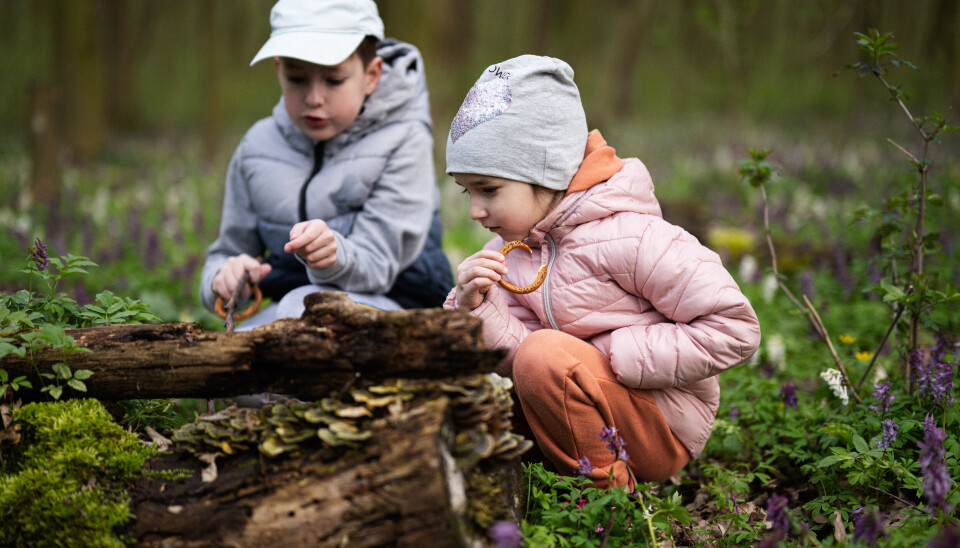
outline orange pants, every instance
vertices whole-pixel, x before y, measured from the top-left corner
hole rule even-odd
[[[562,475],[573,475],[578,467],[577,460],[586,456],[595,468],[587,477],[600,487],[608,487],[612,467],[614,485],[625,486],[628,482],[627,466],[639,481],[663,481],[679,471],[690,459],[689,454],[670,430],[650,391],[626,387],[617,380],[605,355],[589,343],[557,330],[543,329],[531,333],[521,344],[515,356],[512,375],[523,414],[543,454]],[[601,429],[608,426],[616,427],[626,444],[625,449],[629,456],[628,462],[617,461],[599,436]]]

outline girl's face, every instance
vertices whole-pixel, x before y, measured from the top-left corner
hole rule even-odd
[[[292,121],[311,138],[316,141],[324,141],[337,135],[353,123],[362,108],[365,98],[375,90],[382,72],[382,61],[379,57],[375,58],[365,68],[358,54],[355,53],[336,66],[323,66],[296,59],[286,58],[275,58],[275,66],[280,84],[286,110]]]
[[[560,197],[560,193],[554,194],[537,192],[534,185],[513,180],[483,175],[454,173],[453,177],[470,197],[470,218],[479,222],[485,228],[497,234],[505,241],[521,240],[529,234],[531,228],[544,218]]]

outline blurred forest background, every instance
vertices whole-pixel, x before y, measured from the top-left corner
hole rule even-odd
[[[465,217],[465,202],[443,172],[443,147],[450,122],[468,88],[487,65],[525,52],[556,56],[573,65],[591,127],[598,127],[622,156],[638,156],[651,168],[667,218],[703,238],[719,225],[755,230],[757,197],[738,178],[736,162],[752,146],[775,148],[771,161],[797,182],[773,212],[795,211],[803,190],[856,201],[869,197],[872,166],[899,165],[905,158],[884,140],[916,137],[883,88],[850,72],[834,74],[845,65],[860,60],[853,33],[875,28],[895,33],[901,54],[920,70],[901,69],[890,80],[909,92],[916,115],[944,112],[949,124],[960,125],[960,3],[955,0],[811,0],[679,0],[667,3],[650,0],[380,0],[379,5],[388,35],[417,44],[424,56],[431,95],[436,141],[436,166],[443,190],[447,248],[454,263],[486,239]],[[226,164],[244,130],[268,114],[280,95],[271,63],[247,65],[269,34],[269,0],[0,0],[0,284],[10,279],[35,235],[53,243],[56,252],[91,256],[105,268],[98,280],[142,295],[170,319],[198,316],[195,282],[204,249],[216,236]],[[936,167],[956,176],[956,139],[931,151]],[[790,272],[789,241],[785,269]]]

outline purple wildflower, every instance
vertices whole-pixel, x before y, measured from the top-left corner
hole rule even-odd
[[[935,344],[931,349],[930,353],[931,361],[936,362],[943,362],[948,343],[946,337],[942,332],[937,335],[937,340]]]
[[[942,445],[946,437],[945,432],[937,428],[933,415],[928,413],[923,421],[924,441],[917,443],[921,449],[920,464],[923,477],[921,484],[924,490],[923,494],[929,506],[938,507],[947,512],[945,497],[953,485],[944,458],[945,452]]]
[[[500,521],[493,524],[489,530],[488,534],[495,548],[520,548],[523,543],[523,538],[518,524],[511,521]]]
[[[918,394],[931,398],[935,403],[945,406],[953,402],[954,374],[953,364],[944,360],[945,344],[938,343],[931,351],[929,360],[924,360],[924,352],[921,348],[913,351],[908,358],[916,383]]]
[[[853,538],[853,542],[864,542],[872,546],[877,542],[878,538],[887,536],[883,526],[883,522],[884,514],[874,509],[869,509],[861,507],[854,510],[851,515],[854,527]]]
[[[741,514],[743,513],[738,503],[738,499],[737,498],[734,494],[730,494],[730,499],[735,510],[737,514]]]
[[[594,532],[597,533],[601,532],[605,529],[599,523],[598,524]]]
[[[877,439],[876,444],[877,449],[889,449],[892,445],[893,442],[895,442],[899,428],[896,422],[891,419],[886,419],[881,422],[883,429],[881,437]]]
[[[937,537],[934,538],[927,546],[927,548],[954,548],[960,545],[960,527],[953,525],[949,525],[944,528]]]
[[[784,533],[789,532],[790,526],[789,517],[787,513],[787,509],[788,501],[787,497],[779,495],[773,495],[767,499],[767,516],[771,524],[771,529]]]
[[[600,433],[601,440],[605,442],[608,450],[620,460],[625,462],[629,460],[629,456],[624,448],[626,444],[622,438],[618,433],[618,428],[610,426],[602,429]]]
[[[881,383],[875,383],[873,395],[876,401],[876,405],[870,405],[869,409],[874,410],[878,417],[886,414],[889,410],[890,406],[897,397],[891,391],[891,386],[889,381],[885,381]]]
[[[790,407],[795,409],[798,408],[798,400],[796,392],[796,388],[791,381],[787,381],[780,390],[780,396],[785,406]]]
[[[34,248],[30,250],[31,256],[35,263],[38,270],[42,271],[49,267],[49,258],[46,250],[47,246],[43,244],[39,237],[37,237]]]
[[[159,265],[161,258],[161,249],[159,236],[156,230],[150,227],[146,232],[146,242],[145,251],[143,257],[143,264],[147,270],[152,271]]]
[[[931,396],[934,401],[939,404],[945,406],[953,403],[954,399],[952,394],[954,386],[954,369],[953,364],[946,362],[939,362],[933,368],[933,384],[931,387]]]
[[[740,412],[737,408],[735,404],[731,404],[730,407],[730,418],[731,422],[736,423],[737,419],[740,414]]]
[[[586,455],[580,459],[576,461],[579,467],[574,471],[580,475],[586,475],[593,471],[594,468],[590,462],[588,457]]]

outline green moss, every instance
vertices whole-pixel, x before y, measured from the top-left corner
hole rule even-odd
[[[23,439],[10,454],[4,473],[0,475],[0,546],[122,546],[127,542],[113,531],[132,518],[125,488],[139,477],[142,464],[156,452],[141,443],[136,435],[123,430],[96,400],[72,400],[28,405],[14,412],[14,420],[22,425]]]
[[[197,473],[195,470],[184,468],[173,468],[175,469],[157,470],[148,470],[143,472],[150,478],[164,480],[173,482],[189,478],[193,476]]]

